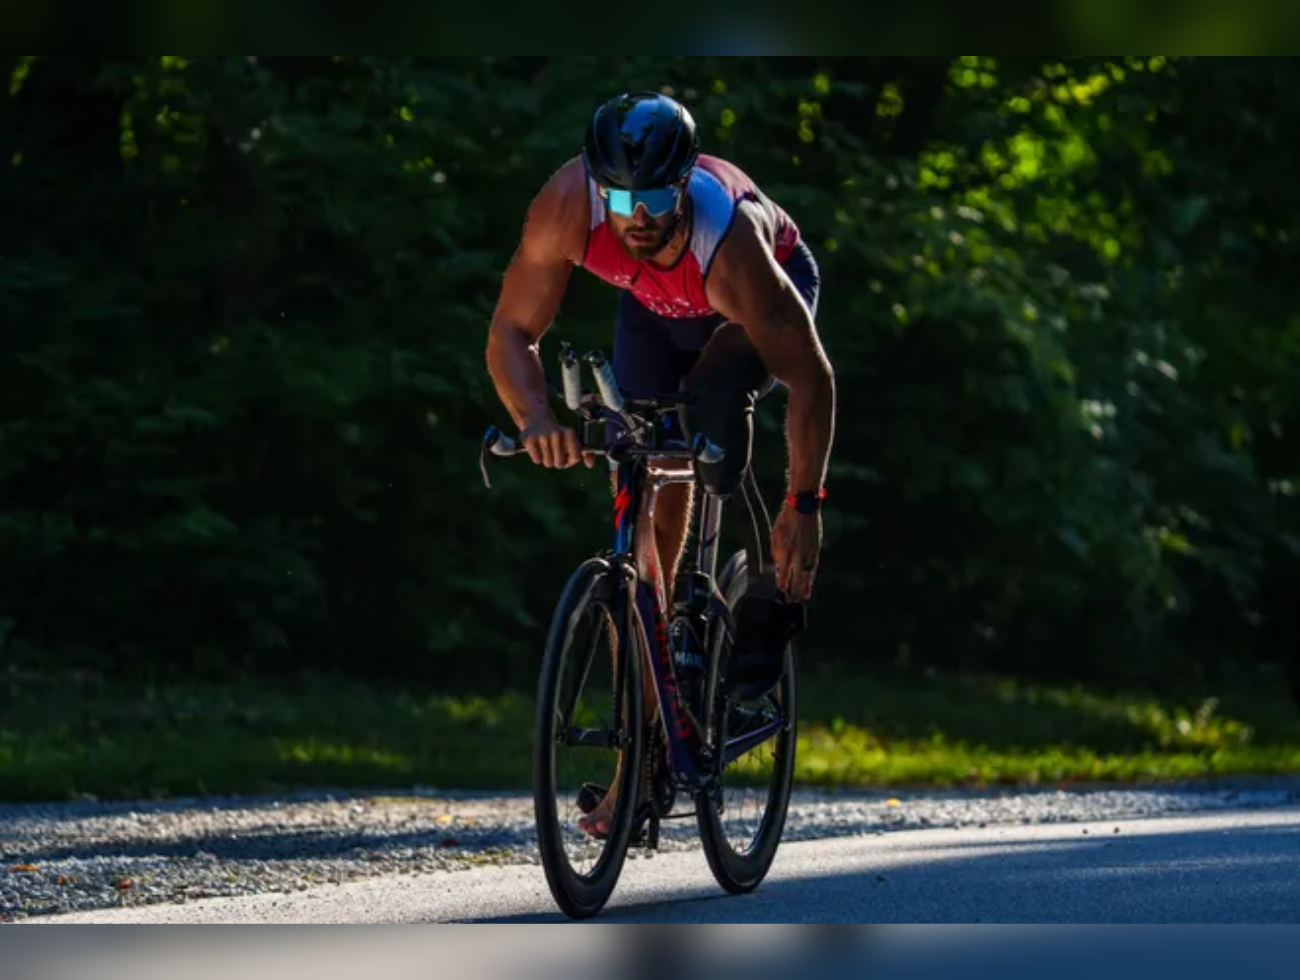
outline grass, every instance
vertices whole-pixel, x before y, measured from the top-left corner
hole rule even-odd
[[[930,676],[905,682],[855,680],[848,677],[821,676],[805,686],[806,713],[800,741],[799,777],[805,783],[836,786],[1126,783],[1180,780],[1219,776],[1300,774],[1300,709],[1283,694],[1273,691],[1236,692],[1220,697],[1165,698],[1023,684],[1005,679]]]
[[[133,799],[321,788],[381,790],[425,786],[466,789],[528,789],[533,705],[522,694],[479,699],[385,694],[336,681],[312,680],[291,691],[251,683],[135,689],[91,679],[0,676],[0,800]],[[999,679],[921,676],[864,678],[824,673],[804,680],[797,779],[804,785],[840,788],[1156,781],[1214,776],[1300,773],[1300,714],[1285,696],[1269,689],[1208,699],[1166,699],[1027,685]]]

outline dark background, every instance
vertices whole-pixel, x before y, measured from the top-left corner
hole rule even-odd
[[[839,379],[840,415],[828,500],[826,553],[805,657],[851,669],[933,667],[1149,688],[1229,675],[1300,688],[1295,602],[1300,581],[1300,182],[1300,65],[1293,59],[1161,57],[0,56],[0,567],[0,656],[11,666],[141,677],[280,677],[319,672],[437,692],[531,689],[548,615],[572,566],[608,541],[609,492],[600,470],[551,474],[518,461],[497,465],[490,493],[477,472],[483,428],[506,421],[484,369],[486,326],[530,196],[577,148],[590,110],[625,87],[666,87],[696,113],[707,151],[736,161],[796,218],[823,267],[820,330]],[[616,293],[579,272],[545,348],[609,346]],[[774,503],[782,490],[784,404],[765,403],[759,467]]]

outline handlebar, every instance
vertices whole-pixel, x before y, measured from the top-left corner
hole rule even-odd
[[[581,384],[579,358],[571,345],[563,343],[560,354],[562,386],[557,386],[548,378],[548,387],[561,387],[566,406],[589,422],[597,422],[610,414],[623,423],[633,444],[620,446],[618,454],[625,457],[653,456],[661,458],[694,459],[711,466],[725,459],[725,449],[714,444],[702,435],[697,435],[690,449],[676,450],[655,449],[645,446],[642,435],[660,416],[692,402],[694,394],[682,393],[641,398],[628,397],[618,386],[612,367],[602,351],[593,351],[584,357],[595,378],[598,394],[584,393]],[[488,454],[503,458],[526,454],[527,450],[521,440],[511,437],[496,426],[490,426],[484,436],[480,461],[485,486],[491,488],[487,465]],[[583,449],[596,456],[610,456],[610,452],[604,449]]]

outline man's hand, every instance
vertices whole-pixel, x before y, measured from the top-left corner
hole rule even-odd
[[[521,433],[521,439],[533,463],[551,469],[568,469],[583,461],[590,468],[594,467],[596,458],[593,454],[583,453],[577,434],[573,429],[561,426],[554,416],[549,416],[527,425]]]
[[[772,531],[772,551],[776,567],[776,584],[790,601],[807,602],[811,597],[821,554],[823,531],[821,514],[802,515],[790,507],[784,507],[778,517]]]

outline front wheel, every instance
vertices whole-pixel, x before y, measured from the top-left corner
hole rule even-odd
[[[697,820],[707,861],[717,882],[729,893],[741,896],[758,888],[771,870],[784,830],[793,781],[797,739],[797,707],[794,650],[792,642],[785,651],[785,673],[780,683],[765,696],[751,702],[719,695],[716,708],[720,722],[719,745],[744,745],[746,739],[763,739],[731,762],[721,774],[716,794],[702,793],[697,800]],[[719,583],[729,607],[734,610],[749,586],[745,554],[741,552],[730,562]],[[719,628],[714,654],[724,676],[730,653],[730,645]],[[763,738],[765,729],[772,733]]]
[[[550,890],[561,910],[572,919],[590,919],[601,912],[614,891],[626,860],[644,757],[644,708],[642,698],[642,633],[636,611],[617,569],[602,559],[590,559],[573,574],[556,608],[541,667],[534,733],[533,792],[540,855]],[[599,840],[578,824],[592,806],[604,799],[606,788],[618,793],[607,833]]]

